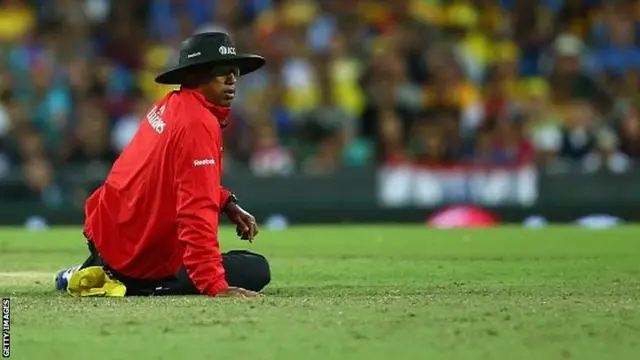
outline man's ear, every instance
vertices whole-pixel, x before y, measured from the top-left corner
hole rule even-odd
[[[201,81],[197,73],[191,71],[187,73],[186,73],[184,77],[184,82],[185,82],[184,86],[190,88],[195,88],[200,86],[201,85]]]
[[[211,72],[204,68],[196,68],[192,69],[185,74],[185,87],[196,88],[206,84],[210,82],[212,78]]]
[[[194,86],[193,77],[192,73],[186,73],[183,78],[183,82],[181,85],[186,88],[193,88],[197,86]]]

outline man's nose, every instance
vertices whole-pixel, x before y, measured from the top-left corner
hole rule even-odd
[[[227,75],[225,83],[233,85],[237,82],[237,77],[235,73],[234,72],[231,72]]]

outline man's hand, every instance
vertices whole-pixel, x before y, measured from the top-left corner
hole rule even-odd
[[[234,203],[230,203],[225,210],[226,213],[229,220],[235,224],[236,226],[237,235],[243,240],[247,240],[252,242],[255,237],[258,233],[258,227],[255,218],[249,213],[236,204]]]
[[[241,298],[252,297],[261,297],[262,295],[260,293],[245,289],[239,287],[235,287],[229,286],[224,290],[216,295],[216,297],[237,297]]]

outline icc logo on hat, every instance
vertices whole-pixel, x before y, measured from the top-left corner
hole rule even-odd
[[[221,46],[219,48],[219,53],[223,55],[236,55],[236,52],[235,47]]]

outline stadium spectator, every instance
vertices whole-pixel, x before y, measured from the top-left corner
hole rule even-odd
[[[379,141],[377,158],[378,162],[393,164],[406,162],[408,159],[404,145],[405,133],[403,123],[394,111],[385,111],[380,114],[379,119],[379,133],[377,137]]]
[[[640,159],[640,110],[636,107],[629,109],[623,118],[618,129],[621,140],[621,149],[626,155],[634,159]]]

